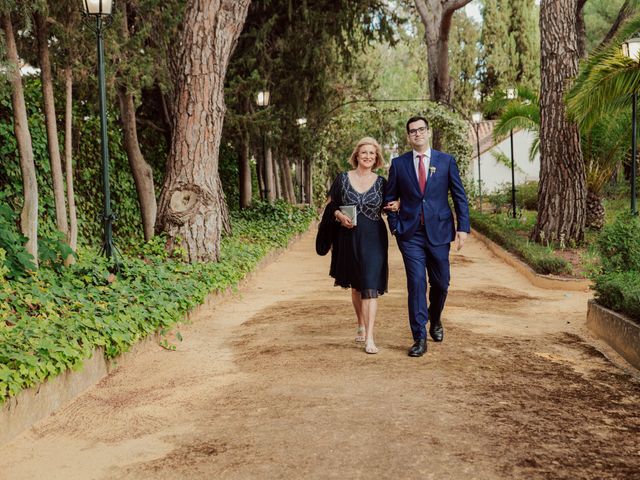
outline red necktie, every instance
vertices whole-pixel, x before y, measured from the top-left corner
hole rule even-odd
[[[426,156],[422,154],[417,154],[418,162],[418,179],[420,188],[423,195],[425,190],[427,180],[426,175],[426,168],[422,159]]]
[[[424,193],[427,179],[426,178],[426,169],[424,164],[423,159],[426,156],[422,154],[417,154],[418,162],[418,180],[422,195]],[[422,211],[420,214],[420,221],[421,225],[424,225],[424,217]]]

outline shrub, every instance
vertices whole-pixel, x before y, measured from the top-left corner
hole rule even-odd
[[[605,226],[602,231],[597,240],[597,244],[601,257],[603,268],[605,272],[619,271],[635,271],[640,272],[640,219],[626,212],[621,214],[610,224]]]
[[[126,256],[116,282],[110,278],[105,258],[92,250],[82,250],[78,262],[59,271],[45,266],[25,279],[19,278],[4,284],[1,280],[4,273],[1,261],[4,254],[0,248],[0,404],[8,397],[71,368],[79,368],[95,347],[103,347],[106,357],[116,356],[150,333],[166,330],[182,319],[188,310],[201,303],[209,292],[225,290],[236,285],[269,251],[286,245],[292,236],[307,229],[314,212],[310,209],[263,205],[232,218],[233,234],[222,238],[220,262],[188,264],[176,259],[163,250],[161,236],[138,248],[135,256]],[[242,214],[255,219],[243,220]]]
[[[625,272],[615,272],[603,273],[595,277],[594,282],[594,288],[596,292],[596,300],[601,304],[613,310],[624,313],[636,321],[640,322],[640,271],[627,271]]]
[[[605,226],[597,240],[597,246],[600,259],[600,269],[596,269],[592,274],[597,301],[607,307],[627,315],[640,322],[640,219],[626,212],[619,215],[612,223]]]
[[[515,229],[519,220],[508,219],[504,220],[498,215],[483,214],[471,209],[470,215],[472,226],[507,250],[521,258],[538,273],[545,274],[562,274],[571,273],[572,267],[568,261],[554,254],[553,249],[531,242],[519,235]]]
[[[538,207],[538,181],[531,181],[517,186],[517,190],[516,194],[517,200],[517,205],[521,208],[528,210],[533,210],[537,211]]]

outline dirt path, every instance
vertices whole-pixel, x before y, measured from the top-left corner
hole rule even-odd
[[[369,357],[352,341],[355,330],[348,292],[333,288],[328,275],[328,259],[314,255],[312,232],[252,278],[239,295],[225,300],[181,330],[185,338],[175,353],[153,348],[135,358],[65,408],[1,449],[0,478],[21,479],[407,478],[414,479],[640,479],[640,378],[585,331],[586,294],[536,289],[472,237],[461,254],[453,254],[452,286],[444,316],[445,340],[441,345],[430,342],[427,356],[416,360],[405,355],[410,344],[402,262],[393,241],[390,260],[390,292],[380,299],[377,341],[382,353]]]

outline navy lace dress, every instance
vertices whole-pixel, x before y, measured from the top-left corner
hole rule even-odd
[[[357,226],[351,229],[340,226],[333,242],[330,273],[335,280],[335,285],[345,288],[353,288],[360,292],[362,299],[375,298],[387,291],[388,277],[388,240],[386,224],[381,217],[386,180],[379,176],[368,191],[360,193],[352,187],[347,173],[343,172],[335,179],[330,192],[332,211],[338,210],[341,205],[357,205]]]

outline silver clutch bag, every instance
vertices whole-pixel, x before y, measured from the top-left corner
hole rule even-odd
[[[348,205],[344,206],[340,206],[340,211],[350,219],[353,226],[357,226],[357,206],[355,205]]]

